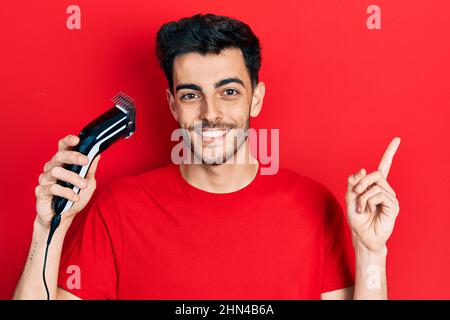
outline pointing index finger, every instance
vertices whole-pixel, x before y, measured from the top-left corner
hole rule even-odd
[[[395,137],[390,143],[385,152],[382,158],[378,167],[378,171],[381,172],[384,177],[387,178],[392,162],[394,156],[398,148],[401,141],[400,137]]]

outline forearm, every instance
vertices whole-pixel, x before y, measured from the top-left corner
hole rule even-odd
[[[49,229],[35,221],[34,224],[32,240],[26,263],[24,269],[13,296],[13,299],[31,299],[35,300],[47,298],[42,274],[47,240]],[[56,299],[58,273],[62,247],[65,235],[70,225],[71,221],[67,220],[62,222],[54,234],[50,245],[48,251],[46,270],[46,279],[50,295],[50,299]]]
[[[386,265],[387,248],[385,247],[379,252],[374,252],[370,251],[358,243],[354,243],[356,261],[355,280],[355,285],[353,299],[356,300],[381,300],[387,299]]]

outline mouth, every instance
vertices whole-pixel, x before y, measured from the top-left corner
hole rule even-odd
[[[196,132],[201,138],[203,143],[209,144],[210,143],[215,142],[219,142],[223,141],[226,135],[231,129],[204,129],[200,132]]]

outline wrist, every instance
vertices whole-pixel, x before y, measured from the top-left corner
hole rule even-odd
[[[386,244],[386,243],[379,245],[373,246],[375,245],[369,245],[360,239],[360,237],[355,233],[357,232],[352,231],[351,235],[352,243],[355,253],[355,254],[360,255],[371,256],[386,257],[387,255],[388,250]]]
[[[378,249],[376,250],[372,250],[366,247],[363,243],[357,241],[353,243],[356,258],[359,260],[372,261],[372,262],[379,261],[385,261],[387,256],[388,250],[386,245],[384,245]]]
[[[33,226],[34,232],[39,235],[48,235],[50,230],[50,227],[51,223],[46,223],[42,221],[39,217],[40,216],[36,216]],[[66,232],[70,226],[72,221],[72,217],[68,219],[62,219],[59,226],[58,227],[55,232],[59,232],[58,231],[66,233]]]
[[[36,216],[36,217],[33,224],[33,228],[35,232],[40,233],[48,233],[50,229],[50,225],[48,222],[48,224],[42,221],[39,217],[40,216]]]

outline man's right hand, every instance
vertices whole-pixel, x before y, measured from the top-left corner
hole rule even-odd
[[[74,202],[73,206],[66,212],[61,215],[61,222],[73,219],[76,214],[84,208],[89,201],[96,188],[95,173],[100,156],[99,154],[93,161],[84,179],[78,174],[63,168],[64,164],[86,165],[89,162],[87,156],[75,151],[71,151],[71,148],[79,143],[79,137],[75,135],[69,135],[58,141],[58,151],[44,166],[44,172],[39,175],[39,185],[35,188],[36,196],[36,205],[37,213],[36,222],[46,228],[50,227],[51,220],[55,213],[52,209],[52,202],[53,196],[60,196],[68,199]],[[58,179],[67,182],[80,188],[79,195],[70,188],[64,187],[56,183]]]

